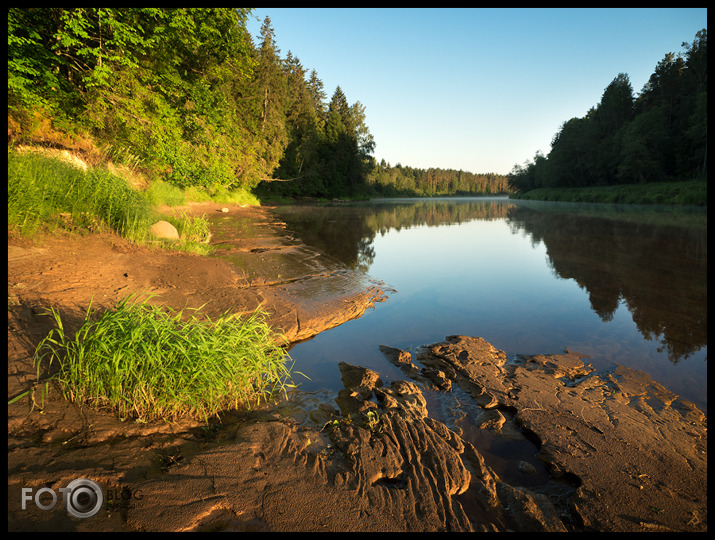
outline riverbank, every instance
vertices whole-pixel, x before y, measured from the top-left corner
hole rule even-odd
[[[640,185],[628,185],[558,188],[538,188],[522,193],[510,195],[512,199],[549,201],[603,203],[634,204],[659,204],[707,206],[707,182],[700,180],[699,181],[651,183]]]
[[[113,414],[72,406],[51,391],[41,412],[27,397],[8,406],[8,470],[9,530],[155,531],[317,531],[598,530],[602,531],[707,530],[706,464],[707,450],[706,417],[695,408],[641,374],[626,369],[594,373],[574,355],[536,356],[507,364],[503,354],[478,338],[449,339],[414,357],[407,351],[384,350],[405,373],[405,380],[382,385],[379,373],[334,361],[346,388],[337,394],[296,392],[288,402],[247,413],[228,413],[206,425],[199,422],[121,422]],[[111,235],[59,236],[37,246],[12,237],[8,243],[8,398],[25,389],[35,374],[30,361],[35,344],[51,327],[43,309],[51,304],[66,313],[70,325],[77,322],[90,298],[103,307],[136,288],[161,294],[160,301],[175,308],[203,305],[212,313],[249,311],[261,303],[277,326],[295,341],[359,315],[382,296],[379,286],[367,284],[291,237],[266,209],[230,207],[227,213],[207,203],[182,210],[211,214],[217,258],[139,248]],[[478,410],[475,429],[507,439],[526,433],[554,479],[543,486],[527,488],[532,471],[528,463],[510,462],[511,476],[490,469],[462,428],[426,414],[425,398],[451,400],[460,387]],[[22,509],[22,488],[59,490],[78,478],[89,478],[103,487],[107,505],[94,517],[78,520],[59,507],[42,511],[31,501]]]

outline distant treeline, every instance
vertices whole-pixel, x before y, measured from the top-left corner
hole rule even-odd
[[[684,43],[680,54],[667,53],[638,95],[634,94],[627,74],[620,73],[606,88],[599,104],[589,110],[585,117],[566,120],[554,137],[548,155],[537,152],[533,160],[514,167],[509,176],[509,184],[521,192],[544,187],[581,187],[706,179],[707,165],[707,29],[698,31],[692,44]]]
[[[382,159],[381,164],[376,164],[368,177],[368,182],[376,194],[387,196],[484,195],[505,194],[515,191],[508,185],[508,176],[491,173],[473,173],[460,170],[435,168],[425,169],[420,169],[404,166],[398,164],[392,167]]]
[[[142,169],[151,179],[161,179],[183,189],[193,187],[215,190],[258,188],[264,193],[335,198],[381,194],[491,193],[504,190],[505,182],[488,175],[432,170],[422,171],[377,166],[372,155],[375,144],[366,122],[365,108],[358,100],[351,105],[339,85],[329,99],[315,70],[306,69],[290,51],[282,58],[269,17],[264,20],[256,43],[245,26],[252,9],[214,8],[8,8],[8,144],[35,143],[103,153],[105,157]]]

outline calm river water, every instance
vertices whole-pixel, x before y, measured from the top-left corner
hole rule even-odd
[[[419,346],[440,341],[452,334],[480,336],[509,355],[561,353],[566,348],[591,356],[583,360],[601,368],[617,363],[642,371],[707,411],[707,210],[646,206],[543,203],[493,198],[385,200],[329,206],[281,206],[274,211],[303,242],[395,289],[387,299],[361,317],[294,346],[290,352],[297,369],[310,377],[310,381],[298,378],[301,390],[342,389],[337,362],[344,361],[376,370],[385,382],[405,377],[379,351],[380,344],[416,351]]]

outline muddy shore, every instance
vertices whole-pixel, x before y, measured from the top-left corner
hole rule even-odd
[[[622,367],[597,372],[575,353],[510,359],[478,337],[451,336],[414,354],[384,346],[383,354],[401,368],[406,378],[383,386],[379,373],[335,361],[346,389],[334,395],[295,394],[290,402],[248,413],[231,412],[207,426],[194,422],[144,424],[120,421],[111,414],[71,405],[51,392],[41,411],[28,396],[8,406],[8,530],[132,531],[707,531],[707,419],[700,410],[642,373]],[[183,210],[211,215],[218,257],[203,257],[136,247],[112,235],[60,236],[36,245],[13,237],[8,240],[8,400],[33,384],[32,351],[52,326],[44,309],[55,306],[70,327],[78,324],[91,298],[98,307],[109,307],[130,292],[158,292],[156,302],[176,308],[204,306],[209,313],[250,312],[261,304],[270,314],[270,322],[295,342],[357,317],[386,296],[378,283],[373,283],[329,260],[291,236],[265,209],[231,207],[225,216],[217,205],[203,204]],[[465,433],[466,424],[429,416],[426,400],[448,400],[457,395],[471,401],[470,427],[501,439],[527,439],[550,477],[547,482],[532,486],[533,464],[515,459],[512,474],[496,473]],[[31,500],[22,509],[22,488],[59,490],[78,478],[89,478],[103,487],[104,505],[97,515],[81,520],[59,506],[43,511]]]

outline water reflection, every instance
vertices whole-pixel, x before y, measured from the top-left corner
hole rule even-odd
[[[505,219],[510,208],[516,206],[504,198],[458,199],[440,199],[387,199],[361,203],[319,206],[279,206],[275,211],[286,224],[289,229],[304,242],[338,259],[351,268],[367,272],[372,264],[375,256],[373,241],[377,234],[384,235],[392,230],[396,231],[421,226],[438,226],[462,223],[475,220]]]
[[[591,308],[604,322],[610,321],[621,304],[625,304],[644,339],[659,342],[659,352],[667,351],[669,361],[676,363],[707,346],[707,211],[666,208],[513,201],[501,198],[478,199],[446,199],[388,200],[328,206],[279,206],[275,211],[291,231],[305,243],[318,248],[352,268],[368,272],[375,259],[374,241],[377,235],[421,226],[438,227],[475,221],[505,220],[515,234],[529,235],[533,245],[544,243],[553,275],[561,279],[574,280],[588,295]]]
[[[706,213],[699,211],[690,212],[659,208],[631,208],[607,205],[584,205],[534,204],[524,203],[510,209],[508,219],[514,230],[528,231],[534,242],[544,242],[554,274],[562,279],[572,279],[588,293],[591,307],[604,322],[611,320],[623,300],[643,337],[660,343],[659,353],[665,350],[673,364],[690,356],[707,344],[707,252]]]

